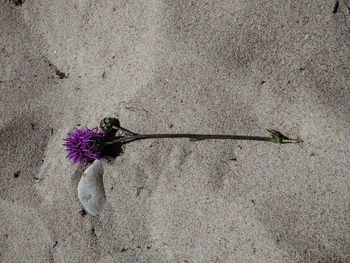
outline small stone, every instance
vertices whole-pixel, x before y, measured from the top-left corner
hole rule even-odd
[[[102,162],[96,159],[84,172],[82,176],[78,185],[78,197],[84,208],[86,212],[94,216],[100,215],[103,209],[106,200],[105,191],[103,183],[103,174],[104,170],[103,169]]]

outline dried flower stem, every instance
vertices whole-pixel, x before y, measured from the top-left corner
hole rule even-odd
[[[270,137],[251,136],[237,135],[221,135],[199,134],[147,134],[143,135],[137,134],[130,135],[119,138],[110,142],[106,142],[105,144],[121,143],[125,144],[133,141],[140,140],[148,139],[171,138],[188,138],[193,141],[196,141],[210,139],[220,139],[241,140],[262,141],[278,143],[298,143],[302,141],[295,139],[290,139],[278,132],[273,130],[268,130],[272,136]]]

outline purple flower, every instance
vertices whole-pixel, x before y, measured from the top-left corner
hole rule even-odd
[[[68,138],[64,139],[66,142],[63,146],[66,146],[66,150],[68,153],[67,157],[73,162],[83,166],[94,161],[95,160],[99,160],[103,159],[102,154],[103,147],[103,143],[106,138],[106,132],[100,131],[97,127],[91,130],[87,128],[84,130],[76,129],[74,132],[68,133]]]

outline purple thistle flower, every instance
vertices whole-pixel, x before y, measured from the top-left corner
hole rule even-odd
[[[103,159],[102,155],[103,143],[106,138],[106,132],[100,131],[97,127],[91,130],[87,128],[84,130],[76,129],[74,132],[68,133],[68,138],[64,139],[66,142],[63,146],[66,146],[66,150],[68,153],[67,157],[73,162],[83,166],[92,162],[95,160],[99,160]]]

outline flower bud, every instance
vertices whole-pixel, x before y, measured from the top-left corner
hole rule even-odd
[[[103,119],[102,119],[100,123],[100,127],[103,131],[108,132],[114,132],[114,133],[118,131],[120,127],[120,123],[118,119],[117,118],[107,117]]]

